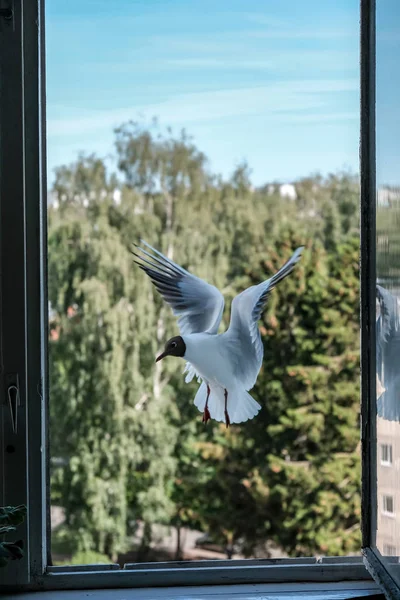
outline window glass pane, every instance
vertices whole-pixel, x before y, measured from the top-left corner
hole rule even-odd
[[[378,484],[377,547],[384,556],[398,556],[400,533],[400,398],[400,174],[399,170],[400,152],[400,126],[399,113],[400,91],[400,15],[398,4],[395,0],[388,0],[384,2],[377,2],[377,168],[377,285],[376,289],[377,309],[377,367],[376,371],[377,399],[377,434],[378,446],[377,479]],[[392,557],[388,563],[393,570],[396,563]],[[400,577],[396,567],[395,576]]]
[[[46,0],[49,201],[50,399],[52,549],[54,563],[124,562],[186,559],[344,555],[360,552],[359,347],[359,200],[358,177],[359,105],[359,2],[276,0],[172,0],[167,2],[120,0]],[[264,359],[256,382],[242,383],[241,423],[227,400],[232,426],[225,428],[224,395],[210,400],[211,421],[202,423],[203,411],[193,405],[199,382],[184,383],[184,360],[170,357],[154,363],[166,340],[179,334],[175,319],[130,253],[141,238],[223,292],[227,303],[220,331],[228,328],[231,300],[241,291],[271,277],[299,246],[305,246],[303,257],[290,276],[274,288],[259,323]],[[251,343],[234,345],[236,378],[254,350]],[[204,301],[197,306],[196,319],[207,318],[211,310]],[[162,286],[173,271],[168,267],[157,283]],[[255,408],[262,406],[256,417],[244,420]]]
[[[392,445],[390,444],[381,444],[381,464],[390,465],[392,464]]]
[[[394,501],[393,496],[383,495],[383,512],[386,513],[393,514],[394,512]]]
[[[383,554],[387,555],[388,556],[396,556],[397,552],[396,546],[388,544],[384,544],[383,547]]]

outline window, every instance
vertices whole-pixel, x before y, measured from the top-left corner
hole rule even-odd
[[[286,558],[278,562],[265,559],[206,561],[172,565],[127,563],[123,570],[117,563],[77,565],[53,565],[50,542],[51,532],[49,486],[50,476],[70,463],[65,455],[50,456],[48,445],[49,402],[48,395],[48,344],[62,341],[62,328],[52,321],[53,301],[48,312],[47,281],[47,245],[45,124],[44,1],[14,0],[12,19],[4,19],[1,12],[0,49],[1,84],[0,107],[1,138],[0,191],[1,213],[1,347],[4,382],[1,428],[4,433],[1,446],[1,474],[0,481],[2,502],[8,505],[27,504],[28,516],[17,532],[24,542],[25,554],[21,561],[10,564],[0,573],[2,590],[43,590],[181,585],[192,585],[280,582],[318,582],[320,590],[322,582],[357,581],[370,579],[360,557]],[[297,460],[291,451],[270,467],[277,479],[284,469],[292,469],[287,479],[299,472],[307,478],[311,454]],[[347,375],[352,371],[337,363],[336,374],[344,377],[330,387],[322,382],[322,386],[345,403],[348,397]],[[335,422],[338,432],[344,427],[343,406],[331,402],[324,416],[326,423]],[[375,324],[375,290],[371,296],[366,277],[363,286],[364,317],[371,312]],[[363,373],[363,393],[368,401],[376,383],[375,364]],[[80,306],[73,297],[71,302],[65,302],[64,328],[79,318]],[[109,214],[116,218],[121,198],[113,180],[109,182]],[[104,300],[101,287],[85,287],[95,305],[100,306]],[[354,535],[359,523],[356,506],[349,514],[348,537]],[[246,182],[246,172],[238,170],[231,186],[237,193]],[[306,433],[294,440],[301,445],[311,429],[318,425],[317,413],[311,413]],[[363,26],[368,29],[372,15],[370,2],[363,2]],[[325,369],[322,354],[310,374],[318,380]],[[118,486],[107,483],[98,488],[99,493],[118,495]],[[277,194],[287,199],[287,208],[293,199],[293,187],[283,187]],[[112,436],[105,435],[95,440],[108,452],[113,442]],[[343,496],[352,496],[348,479],[343,477],[340,489]],[[60,441],[67,444],[74,431],[74,419]],[[365,260],[371,247],[370,239],[363,247],[363,270],[368,271]],[[112,273],[119,264],[115,255],[104,267]],[[316,217],[315,207],[309,206],[303,215],[313,221]],[[368,192],[363,198],[363,209],[371,218]],[[88,198],[74,198],[82,209],[89,209]],[[105,390],[118,402],[123,397],[118,390]],[[137,411],[147,398],[141,396],[132,408]],[[71,235],[71,244],[79,253],[85,245],[80,246]],[[115,514],[107,515],[107,526],[112,530]],[[335,242],[333,230],[328,227],[320,235],[332,235],[331,242]],[[98,313],[95,327],[102,328],[106,325]],[[103,351],[109,340],[102,339],[97,348],[98,352]],[[345,356],[357,370],[357,356]],[[364,497],[370,515],[372,494]],[[143,207],[138,201],[135,214],[139,220]],[[255,492],[270,495],[270,490],[258,486]],[[141,177],[143,173],[132,170],[127,178]],[[94,442],[89,435],[80,441],[89,446]],[[329,429],[331,445],[335,446],[335,431]],[[127,305],[125,315],[134,315],[134,307]],[[337,472],[332,468],[327,475],[331,482]],[[141,197],[145,201],[150,199],[147,187]],[[249,487],[246,479],[240,482],[243,491]],[[84,377],[76,382],[78,388],[86,383]],[[184,186],[186,180],[179,177],[175,183]],[[77,174],[85,184],[84,169]],[[304,335],[305,343],[312,341],[312,335]],[[316,437],[313,441],[315,449],[322,438]],[[362,435],[374,433],[364,426]],[[314,406],[314,400],[304,396],[305,401]],[[371,328],[363,323],[364,336]],[[236,249],[240,251],[240,239],[235,239]],[[369,180],[363,171],[363,187]],[[328,326],[322,314],[321,328]],[[321,298],[327,290],[320,284]],[[133,348],[131,361],[138,360]],[[363,221],[363,232],[371,232]],[[117,287],[121,284],[117,276],[113,283]],[[96,413],[93,418],[103,418],[103,413]],[[258,473],[254,473],[254,482],[259,483]],[[142,468],[143,480],[149,474]],[[122,326],[118,332],[122,337],[125,330]],[[80,414],[74,412],[78,426]],[[202,181],[202,188],[207,189],[207,181]],[[105,458],[104,471],[110,467]],[[373,480],[373,476],[366,479],[369,486]],[[329,503],[328,492],[322,500]],[[162,180],[156,177],[156,189]],[[372,543],[365,532],[368,547]],[[107,417],[108,402],[103,407]],[[364,51],[370,47],[364,40]],[[338,288],[338,296],[346,292]],[[100,371],[96,383],[102,381]],[[364,68],[368,63],[364,54]],[[252,62],[252,69],[260,64]],[[288,411],[288,418],[296,416]],[[337,453],[345,453],[341,446]],[[63,256],[58,265],[63,267]],[[331,314],[329,306],[325,317]],[[333,328],[330,343],[334,341]],[[352,462],[346,468],[355,468]]]
[[[381,444],[381,464],[385,466],[391,466],[393,461],[392,452],[392,445],[390,444]]]
[[[383,547],[383,554],[386,556],[397,556],[396,546],[394,545],[388,544],[384,544]]]
[[[303,34],[329,53],[334,44],[342,58],[343,84],[309,58],[285,4],[277,3],[288,28],[263,22],[274,9],[263,4],[264,19],[259,19],[259,8],[238,0],[234,11],[226,1],[206,16],[197,2],[166,4],[161,13],[151,0],[146,10],[114,0],[112,22],[105,11],[97,16],[95,27],[90,13],[100,1],[64,5],[47,0],[48,217],[48,288],[50,305],[49,374],[50,493],[52,518],[51,547],[54,569],[71,562],[111,561],[120,565],[166,560],[286,557],[360,553],[359,444],[358,310],[359,188],[357,176],[341,171],[341,161],[324,151],[329,144],[336,144],[358,170],[358,11],[355,5],[346,12],[325,8],[343,30],[345,58],[340,40],[316,40],[309,22]],[[266,360],[253,394],[263,408],[258,419],[228,430],[212,421],[205,427],[193,402],[197,384],[182,385],[179,360],[153,363],[156,354],[177,325],[132,259],[131,244],[140,237],[195,273],[230,290],[229,301],[238,290],[266,277],[306,239],[308,245],[303,267],[274,292],[279,300],[261,319]],[[336,171],[332,176],[309,176],[274,182],[263,166],[276,173],[273,162],[279,152],[284,165],[293,164],[279,138],[272,142],[273,130],[302,144],[308,170]],[[291,53],[313,82],[299,85],[297,70],[285,58],[277,81],[263,67],[289,33],[293,34]],[[111,117],[117,124],[115,170],[101,156],[93,157],[112,135]],[[313,115],[308,102],[322,105],[308,150],[304,145]],[[109,70],[108,50],[100,41],[107,37],[119,42],[113,59],[120,67]],[[124,118],[135,118],[138,111],[157,111],[158,125],[138,117],[139,124],[126,123]],[[281,86],[291,89],[278,120],[271,116],[281,108]],[[324,265],[316,276],[307,257],[318,256]],[[325,512],[336,511],[336,527],[326,526]],[[231,45],[246,53],[246,58],[232,60]],[[293,292],[300,286],[306,290],[306,307]],[[68,149],[78,142],[87,155],[79,156]],[[79,15],[80,26],[71,30],[67,22]],[[344,119],[339,106],[352,107],[353,113]],[[196,136],[193,140],[176,132],[179,126]],[[234,167],[240,153],[250,164]],[[259,84],[254,92],[249,86],[249,73]],[[270,265],[263,265],[264,256],[276,252]],[[62,64],[68,67],[68,77],[59,78]],[[82,72],[89,78],[82,96]],[[321,298],[318,285],[331,291]],[[270,137],[270,145],[264,145],[259,135]],[[332,113],[322,108],[325,102],[332,103]],[[203,57],[202,39],[210,41]],[[338,279],[346,285],[336,295]],[[244,23],[236,10],[247,11]],[[304,524],[301,538],[298,534],[299,519]],[[96,119],[97,110],[109,117]],[[121,90],[116,98],[109,87]]]
[[[366,309],[364,313],[364,323],[371,322],[371,332],[368,351],[365,345],[364,368],[368,364],[370,376],[369,394],[364,386],[364,399],[363,425],[366,429],[363,438],[364,448],[369,450],[364,454],[364,473],[363,482],[365,494],[363,544],[368,566],[373,569],[390,597],[398,597],[400,577],[398,560],[391,559],[392,553],[386,551],[397,537],[397,521],[396,500],[399,488],[396,458],[393,469],[380,468],[388,463],[393,464],[393,454],[397,455],[397,447],[400,436],[399,424],[400,420],[397,401],[399,369],[398,357],[399,305],[399,254],[398,249],[399,223],[399,187],[396,167],[393,172],[398,137],[397,118],[397,89],[392,85],[393,77],[392,61],[399,48],[398,38],[393,35],[393,28],[397,30],[399,19],[397,3],[390,1],[386,3],[376,3],[376,22],[373,18],[364,32],[370,52],[366,62],[366,72],[370,73],[364,89],[365,107],[369,107],[365,122],[367,139],[365,160],[366,168],[365,192],[369,195],[369,231],[366,235],[370,243],[368,257],[364,254],[364,293],[370,293],[370,314]],[[373,307],[373,296],[378,304]],[[391,445],[391,452],[385,449]]]
[[[394,515],[394,500],[393,496],[387,495],[383,495],[382,509],[384,514],[387,515]]]

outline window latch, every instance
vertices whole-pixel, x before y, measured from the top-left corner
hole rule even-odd
[[[11,20],[13,15],[13,12],[11,8],[0,8],[0,17],[2,17],[7,20]]]
[[[10,2],[5,2],[6,6],[2,6],[3,4],[2,0],[0,0],[0,7],[1,5],[0,12],[0,17],[6,20],[12,20],[13,16],[13,12],[12,5]]]
[[[9,409],[12,427],[13,433],[15,434],[17,433],[18,413],[18,408],[20,405],[20,398],[19,383],[18,374],[11,374],[6,376],[7,385],[6,392],[6,399]]]

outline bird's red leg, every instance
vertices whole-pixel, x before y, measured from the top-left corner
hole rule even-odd
[[[205,423],[211,418],[210,413],[208,409],[208,402],[210,394],[210,388],[208,384],[207,385],[207,396],[204,410],[202,422]]]
[[[225,417],[226,427],[228,428],[230,425],[230,420],[227,408],[228,392],[225,388],[224,390],[225,406]]]

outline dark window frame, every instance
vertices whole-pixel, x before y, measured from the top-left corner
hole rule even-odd
[[[387,598],[395,600],[400,594],[400,586],[393,577],[376,545],[377,519],[377,410],[376,383],[376,192],[376,0],[361,0],[361,122],[360,156],[361,198],[361,246],[360,251],[361,273],[361,399],[362,485],[362,549],[366,565],[376,581],[385,591]]]
[[[0,150],[1,318],[1,401],[0,422],[4,435],[0,450],[0,496],[3,504],[27,504],[28,516],[18,533],[25,543],[25,557],[0,570],[0,591],[59,589],[120,588],[155,586],[295,582],[334,582],[370,579],[361,559],[347,557],[233,561],[212,561],[135,565],[122,569],[117,566],[52,567],[49,549],[49,511],[47,411],[48,393],[47,366],[46,217],[45,139],[45,93],[44,0],[8,0],[13,12],[11,20],[0,19]],[[371,367],[374,363],[374,338],[366,332],[373,332],[375,297],[371,277],[374,272],[374,253],[370,253],[374,230],[374,189],[375,181],[374,158],[374,0],[361,0],[361,110],[362,114],[361,173],[361,288],[363,425],[362,432],[364,473],[363,498],[363,544],[367,562],[376,557],[372,550],[371,498],[376,498],[373,476],[376,460],[370,450],[376,434],[371,416],[376,403],[373,395],[375,376]],[[15,434],[6,404],[8,385],[17,380],[21,401],[18,407],[18,428]],[[14,448],[14,452],[6,452],[7,445]]]

